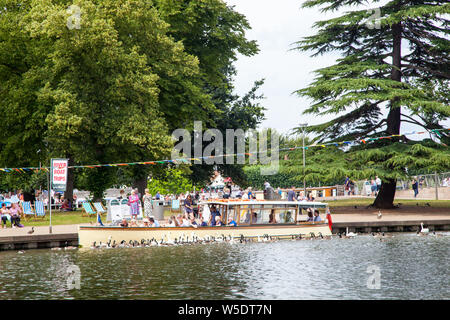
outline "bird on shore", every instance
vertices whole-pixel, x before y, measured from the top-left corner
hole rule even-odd
[[[34,233],[34,227],[31,227],[33,228],[26,233],[30,234]]]
[[[21,254],[25,253],[23,252],[25,251],[19,251],[16,253]]]
[[[380,209],[379,212],[377,216],[377,219],[381,219],[382,218],[382,214]]]
[[[430,203],[426,203],[427,206],[430,207],[431,207]]]

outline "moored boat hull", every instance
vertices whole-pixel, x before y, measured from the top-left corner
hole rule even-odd
[[[183,237],[190,237],[195,236],[201,238],[208,237],[232,237],[236,239],[242,236],[246,237],[254,237],[267,235],[274,237],[288,237],[301,235],[306,238],[313,234],[317,237],[319,233],[326,237],[332,234],[327,223],[323,223],[306,224],[279,225],[257,225],[230,227],[226,226],[218,227],[161,227],[157,228],[141,227],[129,227],[125,228],[119,227],[105,227],[79,226],[79,246],[89,248],[94,242],[98,243],[106,243],[111,240],[113,242],[119,243],[123,241],[127,242],[132,241],[150,240],[154,238],[159,241],[163,238],[165,242]]]

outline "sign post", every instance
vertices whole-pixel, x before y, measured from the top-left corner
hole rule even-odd
[[[52,191],[58,191],[62,192],[66,191],[67,180],[68,170],[68,159],[51,159],[50,172],[50,181],[51,181],[49,193],[49,208],[50,220],[49,233],[52,233],[52,225],[51,204],[52,206],[51,199],[52,199],[51,195]]]

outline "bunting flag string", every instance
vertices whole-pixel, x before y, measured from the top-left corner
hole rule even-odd
[[[268,150],[261,151],[250,153],[244,153],[226,154],[214,156],[207,156],[192,158],[187,158],[168,160],[156,160],[140,162],[121,163],[111,164],[80,165],[68,166],[73,169],[84,168],[116,167],[122,166],[143,165],[151,165],[171,163],[175,164],[184,163],[190,163],[190,161],[201,161],[201,159],[212,159],[220,157],[239,156],[245,155],[250,156],[261,153],[267,152]],[[347,146],[353,143],[368,144],[366,143],[384,139],[390,139],[397,137],[421,134],[426,134],[426,131],[417,132],[413,131],[413,132],[397,135],[359,139],[351,141],[346,141],[325,143],[320,145],[316,144],[305,146],[298,146],[285,148],[281,148],[277,151],[291,151],[304,149],[307,150],[312,147],[320,147],[325,148],[328,146],[333,146],[338,147],[343,145]],[[36,172],[42,171],[49,172],[50,168],[48,167],[23,167],[19,168],[0,168],[0,172],[10,173],[15,172],[24,173],[33,171]],[[434,129],[429,132],[435,134],[438,138],[442,138],[442,131],[450,131],[449,127],[444,129]],[[443,142],[442,145],[447,146]]]

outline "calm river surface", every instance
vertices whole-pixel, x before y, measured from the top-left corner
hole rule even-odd
[[[359,235],[353,239],[286,241],[263,243],[194,245],[190,246],[61,251],[39,250],[0,252],[0,300],[11,299],[450,299],[450,266],[449,262],[450,234],[446,233],[445,237],[419,237],[414,234],[399,233],[383,242],[369,235]],[[78,266],[81,274],[80,289],[68,289],[67,280],[68,268],[73,265]],[[367,285],[376,274],[377,267],[380,272],[380,289],[371,289]]]

